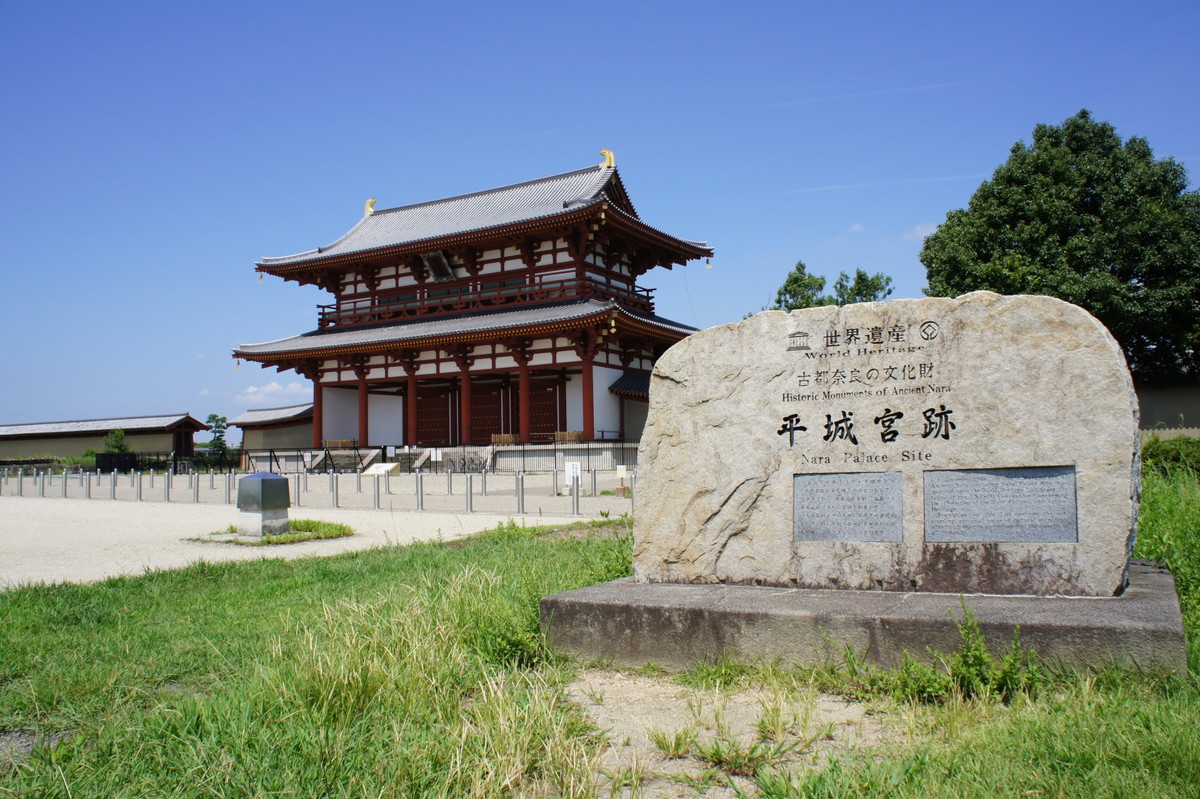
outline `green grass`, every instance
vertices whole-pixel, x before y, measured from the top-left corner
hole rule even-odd
[[[561,666],[545,649],[539,631],[539,596],[625,575],[629,570],[630,539],[609,534],[553,539],[510,525],[468,541],[389,548],[318,559],[207,565],[84,586],[25,587],[0,593],[0,730],[74,731],[72,738],[56,748],[40,748],[23,766],[0,766],[0,796],[252,796],[297,791],[304,796],[508,795],[515,786],[542,786],[549,795],[575,795],[572,778],[590,772],[591,740],[578,715],[564,708],[560,699]]]
[[[1185,465],[1143,469],[1141,509],[1138,538],[1134,556],[1163,563],[1170,568],[1175,580],[1188,637],[1188,656],[1190,672],[1200,676],[1200,473]]]
[[[87,585],[30,586],[0,592],[0,731],[71,732],[64,744],[39,748],[21,765],[0,765],[0,797],[435,796],[594,796],[598,739],[562,695],[571,667],[547,651],[538,629],[540,596],[629,574],[630,545],[625,518],[543,533],[510,524],[472,539],[373,550],[325,558],[210,564]],[[680,681],[705,688],[768,687],[772,696],[809,696],[818,688],[858,697],[891,720],[896,739],[875,749],[837,754],[819,769],[782,755],[802,751],[806,725],[784,716],[765,722],[758,745],[663,739],[659,748],[708,758],[712,781],[745,774],[762,797],[1194,797],[1200,781],[1200,660],[1200,479],[1184,466],[1146,471],[1137,556],[1167,562],[1175,572],[1189,636],[1191,675],[1174,677],[1114,669],[1096,674],[1044,673],[1017,657],[985,659],[968,629],[959,653],[946,653],[941,673],[911,666],[872,676],[862,669],[804,670],[723,662],[695,668]]]
[[[238,528],[232,524],[225,530],[215,532],[206,537],[198,537],[190,539],[204,543],[223,543],[242,546],[263,546],[291,544],[314,540],[335,539],[354,535],[353,529],[347,525],[331,522],[307,519],[298,519],[289,521],[289,532],[276,535],[265,534],[257,537],[241,536],[233,539],[227,536],[238,536]]]

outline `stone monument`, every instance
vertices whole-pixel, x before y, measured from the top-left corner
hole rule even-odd
[[[1143,565],[1129,569],[1138,513],[1139,457],[1137,401],[1121,349],[1105,328],[1086,311],[1054,298],[975,292],[956,299],[935,298],[761,313],[737,323],[701,331],[672,347],[655,365],[639,459],[634,528],[633,578],[543,599],[543,621],[552,644],[591,656],[674,665],[720,656],[811,661],[828,657],[835,642],[849,643],[878,663],[896,663],[902,650],[955,649],[957,633],[948,613],[965,599],[998,649],[1009,644],[1014,627],[1052,660],[1081,663],[1111,660],[1186,669],[1178,603],[1169,574]]]
[[[726,582],[810,587],[1046,595],[1113,596],[1122,590],[1136,529],[1139,457],[1136,398],[1121,349],[1103,326],[1082,309],[1054,298],[977,292],[957,299],[921,299],[759,314],[738,324],[701,331],[672,348],[656,366],[640,459],[634,570],[640,580],[668,582]]]

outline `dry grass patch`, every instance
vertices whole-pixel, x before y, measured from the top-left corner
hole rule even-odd
[[[775,686],[729,689],[700,689],[681,686],[666,675],[634,674],[605,669],[584,670],[566,689],[569,700],[582,710],[591,725],[602,731],[607,743],[598,763],[597,786],[601,795],[721,799],[755,793],[752,777],[773,769],[813,769],[823,767],[830,755],[871,747],[895,738],[900,733],[887,727],[862,704],[809,689],[790,690]]]

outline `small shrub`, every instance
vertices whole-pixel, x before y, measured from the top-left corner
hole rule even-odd
[[[1164,440],[1152,435],[1142,444],[1142,459],[1144,469],[1156,471],[1163,474],[1181,468],[1187,469],[1194,474],[1200,473],[1200,439],[1183,436]]]

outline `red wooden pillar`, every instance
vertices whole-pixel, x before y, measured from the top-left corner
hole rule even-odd
[[[323,441],[323,391],[318,377],[314,379],[313,390],[313,426],[312,445],[314,449],[318,449],[322,447]]]
[[[368,416],[369,410],[369,398],[365,376],[360,376],[358,380],[358,440],[359,446],[364,447],[368,445],[369,422]]]
[[[582,382],[583,402],[583,440],[588,441],[594,440],[594,407],[593,384],[593,356],[589,353],[583,358],[583,378]]]
[[[530,409],[532,397],[531,395],[529,365],[527,360],[519,359],[519,377],[518,394],[520,439],[522,443],[529,443],[531,435],[531,413]]]
[[[471,402],[472,397],[470,376],[464,369],[461,380],[460,403],[460,444],[472,444]]]
[[[565,431],[569,429],[568,420],[567,391],[568,378],[564,371],[560,376],[556,386],[558,405],[557,424],[556,429]]]
[[[405,425],[406,431],[405,444],[409,446],[416,446],[418,433],[417,418],[417,377],[410,373],[407,377],[406,392],[406,400]]]

